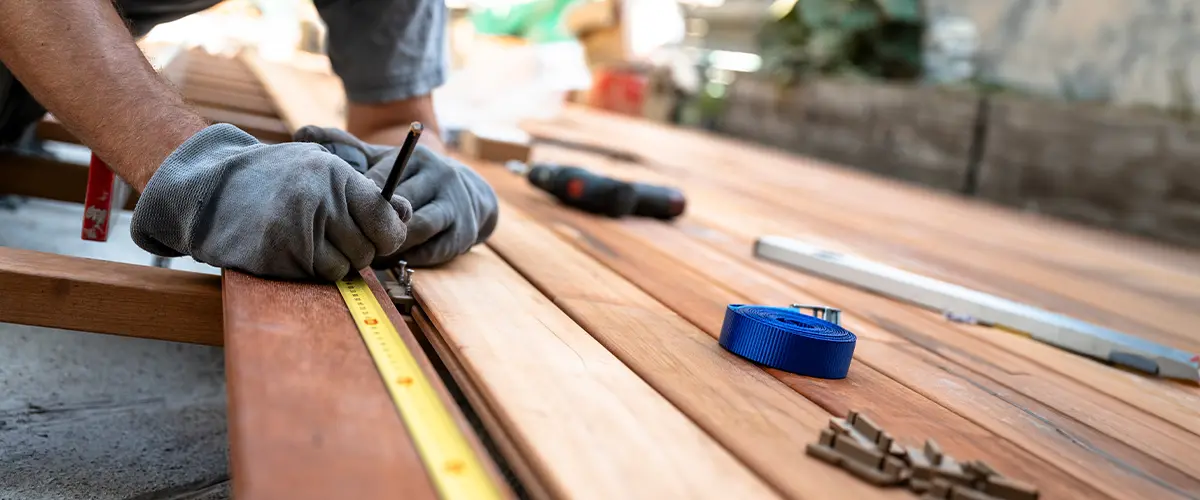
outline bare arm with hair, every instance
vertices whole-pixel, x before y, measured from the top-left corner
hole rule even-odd
[[[189,108],[178,93],[156,74],[109,0],[62,0],[54,2],[0,1],[0,59],[33,96],[124,179],[141,192],[131,220],[131,238],[143,249],[162,256],[189,255],[201,262],[275,278],[336,280],[371,263],[377,255],[393,254],[406,239],[412,205],[399,195],[384,199],[378,186],[337,156],[314,144],[290,143],[266,145],[229,123],[210,125]]]
[[[4,19],[4,28],[0,30],[0,59],[37,100],[59,119],[68,130],[87,145],[119,175],[141,192],[159,165],[184,141],[208,124],[185,104],[181,96],[158,75],[139,49],[123,21],[108,0],[59,0],[48,6],[46,2],[0,2],[0,19]]]

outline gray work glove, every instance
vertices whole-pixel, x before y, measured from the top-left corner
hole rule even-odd
[[[131,222],[133,242],[150,253],[171,257],[189,255],[201,262],[272,278],[294,279],[321,278],[333,281],[344,277],[352,270],[365,268],[379,255],[395,253],[405,241],[412,210],[408,201],[396,194],[389,202],[381,196],[381,189],[337,156],[315,144],[293,143],[266,145],[231,124],[216,124],[203,129],[178,147],[157,170],[137,202]]]
[[[411,202],[414,210],[407,239],[396,254],[377,258],[376,267],[390,267],[403,258],[410,266],[429,266],[444,263],[466,252],[473,246],[484,242],[495,229],[498,219],[498,201],[493,189],[472,169],[450,158],[437,154],[423,145],[416,145],[395,192]],[[367,144],[342,129],[307,126],[296,131],[293,137],[295,141],[315,142],[336,153],[382,188],[399,153],[399,147]]]

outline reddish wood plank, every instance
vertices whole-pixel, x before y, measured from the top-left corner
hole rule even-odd
[[[666,255],[607,229],[618,224],[555,207],[544,194],[518,185],[524,182],[497,168],[479,167],[505,200],[525,208],[517,212],[506,206],[508,217],[489,244],[501,252],[539,286],[553,291],[559,303],[577,320],[633,366],[648,364],[624,354],[629,345],[650,342],[655,336],[671,331],[671,344],[656,350],[664,352],[683,352],[698,346],[730,357],[715,345],[726,304],[748,302],[728,288],[732,284],[707,279],[703,273],[673,263]],[[929,436],[943,443],[948,451],[962,458],[984,458],[1007,474],[1040,485],[1047,498],[1065,498],[1077,493],[1093,498],[1107,497],[1093,487],[985,429],[979,427],[856,360],[848,380],[831,381],[831,391],[796,385],[796,379],[776,370],[770,373],[833,413],[844,417],[849,409],[864,410],[905,443],[918,444]],[[651,296],[641,295],[642,308],[610,306],[627,302],[636,295],[604,280],[603,273],[588,270],[586,279],[567,279],[568,269],[554,264],[570,257],[573,249],[561,249],[561,243],[534,237],[525,216],[539,219],[581,250],[609,266]],[[755,422],[736,429],[744,434],[795,411],[794,405],[786,405],[787,398],[758,392],[743,379],[738,385],[745,388],[743,397],[755,399],[727,405],[734,408],[773,408],[770,416],[757,417]],[[691,398],[713,398],[728,402],[736,399],[723,393],[715,383],[705,390],[692,390],[690,394],[674,392],[670,384],[657,387],[683,409],[691,408],[698,423],[710,422],[709,417],[687,404]],[[769,478],[774,469],[755,460],[772,452],[773,445],[742,449],[729,424],[709,431],[725,440],[731,450],[747,454],[745,459]],[[662,318],[653,318],[654,298],[700,328],[688,336],[687,329]],[[690,373],[681,366],[670,372],[671,385]],[[924,411],[933,422],[902,417],[914,411]],[[711,368],[693,373],[721,373],[720,380],[732,379],[728,373]],[[818,430],[827,423],[827,417],[809,421]],[[549,252],[554,258],[527,258],[539,251]],[[777,442],[797,437],[787,432],[778,432]],[[806,457],[787,461],[798,471]],[[586,269],[576,258],[569,270]],[[799,418],[789,425],[803,428],[805,418]],[[624,318],[610,318],[607,311],[621,312]],[[806,479],[809,488],[817,488],[821,483]],[[780,296],[788,303],[796,299],[783,292]],[[830,404],[830,393],[837,394],[838,404]],[[801,434],[799,441],[811,440],[812,434]],[[737,362],[749,369],[754,366],[741,360]],[[658,358],[669,359],[671,355],[659,354]],[[509,233],[520,230],[520,238]]]
[[[945,360],[931,361],[911,356],[895,344],[906,344],[900,337],[863,336],[872,331],[852,314],[843,315],[860,337],[855,370],[874,369],[1012,443],[1019,448],[1063,469],[1046,473],[1068,473],[1112,496],[1135,497],[1196,490],[1197,480],[1133,447],[1092,429],[1073,418],[1029,400],[1022,400],[1017,407],[1000,397],[1002,385]],[[519,200],[527,209],[555,227],[566,227],[560,232],[597,259],[605,263],[710,334],[718,335],[724,306],[730,303],[764,303],[760,297],[743,295],[730,284],[708,276],[711,266],[696,259],[698,252],[695,242],[658,248],[677,230],[661,223],[635,220],[617,221],[588,216],[552,205],[543,193],[535,192],[505,171],[481,169],[506,200]],[[628,231],[624,227],[637,225],[658,230],[642,234]],[[792,297],[799,302],[810,302],[813,297],[797,289]],[[939,375],[945,366],[956,366],[954,377]],[[999,449],[976,450],[973,456],[987,456]],[[747,258],[748,245],[742,245],[737,255]],[[743,268],[738,273],[756,273],[753,269]],[[1079,448],[1078,439],[1091,444]],[[831,305],[847,307],[847,303],[835,302]]]
[[[406,498],[434,500],[437,496],[418,454],[335,285],[264,280],[234,271],[224,272],[225,336],[229,407],[230,463],[235,497],[241,499],[316,499],[339,498],[370,499],[392,498],[401,493]],[[370,275],[371,287],[378,292],[379,284]],[[408,331],[402,321],[395,327]]]
[[[213,275],[53,254],[19,249],[0,247],[0,322],[5,322],[99,333],[210,345],[222,345],[222,322],[220,278]]]
[[[236,91],[226,89],[201,87],[190,85],[185,85],[182,90],[182,94],[187,102],[197,105],[220,108],[272,118],[278,116],[277,112],[269,98],[251,95]]]
[[[291,135],[284,123],[278,119],[205,106],[196,105],[192,107],[202,116],[212,122],[233,124],[262,141],[275,143],[291,141]]]

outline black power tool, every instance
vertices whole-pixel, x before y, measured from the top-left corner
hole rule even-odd
[[[529,167],[527,175],[531,184],[553,195],[566,205],[589,212],[616,218],[630,215],[650,217],[665,220],[670,220],[682,214],[686,204],[683,194],[676,189],[660,186],[622,181],[594,174],[582,168],[545,163],[538,163]]]

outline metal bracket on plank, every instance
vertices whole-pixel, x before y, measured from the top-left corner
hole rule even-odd
[[[389,297],[400,312],[405,315],[410,315],[415,302],[413,295],[412,278],[414,271],[408,268],[406,261],[400,261],[394,268],[376,273]]]
[[[943,452],[935,441],[927,439],[923,448],[900,445],[885,431],[864,415],[851,410],[846,419],[832,418],[828,429],[822,430],[818,442],[809,444],[805,449],[808,455],[844,469],[856,476],[877,486],[903,486],[921,495],[923,500],[939,499],[958,500],[1037,500],[1039,493],[1035,487],[1004,477],[982,460],[959,462]]]
[[[800,311],[800,312],[811,311],[808,315],[827,321],[836,325],[841,326],[840,316],[841,312],[840,309],[826,306],[810,305],[806,305],[793,303],[789,306]]]

